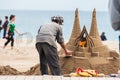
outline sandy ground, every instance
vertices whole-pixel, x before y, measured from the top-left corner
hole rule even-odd
[[[23,72],[29,69],[31,69],[29,68],[39,63],[39,57],[37,51],[36,51],[34,43],[32,43],[26,44],[28,43],[18,44],[19,43],[15,44],[15,46],[13,50],[12,51],[10,45],[9,45],[4,49],[2,48],[4,43],[6,40],[0,40],[0,66],[4,66],[9,65],[14,68],[18,70],[19,71]]]
[[[29,70],[30,68],[31,67],[39,63],[39,58],[38,53],[35,48],[35,41],[28,43],[24,42],[20,43],[21,42],[16,42],[14,49],[12,51],[10,45],[9,45],[4,49],[2,48],[4,44],[4,42],[7,40],[0,39],[0,66],[4,66],[9,65],[14,68],[18,70],[19,71],[23,72]],[[118,42],[114,41],[107,41],[103,42],[106,46],[107,44],[109,48],[113,50],[116,50],[118,53]],[[58,46],[59,48],[57,49],[60,49],[60,46]]]
[[[104,41],[103,44],[106,45],[107,45],[110,50],[114,50],[118,52],[119,54],[119,42],[115,41]]]

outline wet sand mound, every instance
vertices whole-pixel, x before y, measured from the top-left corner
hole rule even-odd
[[[21,75],[24,74],[20,72],[13,68],[8,65],[9,66],[0,66],[0,75]]]
[[[0,75],[40,75],[40,71],[39,68],[40,70],[39,64],[36,65],[30,68],[31,69],[25,72],[20,72],[17,70],[8,65],[6,66],[0,66]]]
[[[119,65],[116,65],[120,62],[117,60],[116,61],[110,60],[110,63],[100,64],[90,64],[88,59],[78,58],[63,58],[61,57],[60,59],[62,74],[68,74],[74,72],[75,72],[75,70],[79,67],[86,69],[94,69],[98,71],[99,73],[103,73],[107,75],[113,73],[115,73],[116,74],[118,70]],[[39,64],[36,65],[30,68],[31,69],[25,72],[20,72],[17,70],[13,68],[8,65],[9,66],[0,66],[0,75],[38,75],[42,74],[40,72],[40,68]],[[112,63],[113,65],[110,64]]]
[[[24,73],[24,74],[29,75],[40,75],[41,73],[40,72],[40,68],[39,64],[36,65],[30,68],[31,69],[25,72]]]

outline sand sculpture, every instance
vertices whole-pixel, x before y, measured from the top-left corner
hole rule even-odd
[[[92,16],[91,28],[89,34],[88,32],[85,26],[84,26],[82,31],[81,32],[79,21],[78,9],[76,9],[75,13],[75,17],[72,33],[70,38],[67,44],[66,43],[66,47],[70,50],[73,51],[73,57],[69,58],[65,58],[62,56],[60,56],[60,62],[63,75],[64,74],[68,74],[72,72],[75,72],[76,68],[80,67],[86,69],[93,69],[97,70],[102,73],[106,74],[117,73],[117,72],[119,69],[119,54],[117,52],[109,50],[107,46],[102,44],[102,42],[99,35],[97,23],[96,16],[96,10],[94,9]],[[58,52],[62,55],[63,54],[63,50],[62,49]]]
[[[96,14],[96,10],[94,9],[92,16],[92,20],[90,32],[89,34],[88,32],[85,26],[84,26],[82,31],[81,32],[79,20],[78,9],[76,9],[75,14],[75,18],[74,22],[73,29],[71,36],[66,46],[69,50],[73,51],[73,57],[69,58],[66,58],[62,56],[63,52],[62,48],[59,52],[60,56],[60,64],[62,72],[62,74],[68,74],[72,72],[75,72],[76,68],[80,67],[86,69],[94,69],[101,73],[107,74],[116,73],[117,73],[120,68],[119,65],[120,63],[119,58],[119,54],[115,51],[113,51],[109,50],[107,46],[103,45],[101,39],[100,39],[97,25]],[[36,65],[30,68],[31,69],[25,72],[20,72],[15,69],[10,67],[11,66],[0,66],[0,75],[40,75],[40,68],[39,64]]]

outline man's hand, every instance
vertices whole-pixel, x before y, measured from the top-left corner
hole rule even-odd
[[[72,56],[72,54],[73,52],[69,50],[66,50],[65,53],[66,56]]]
[[[60,43],[61,46],[64,50],[66,56],[72,56],[72,51],[66,49],[64,42],[61,44]]]

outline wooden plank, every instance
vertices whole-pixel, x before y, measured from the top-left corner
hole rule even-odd
[[[6,80],[7,78],[7,76],[0,76],[0,80]]]
[[[14,80],[25,80],[25,77],[27,76],[16,76],[16,79]]]
[[[52,76],[46,75],[44,75],[43,78],[43,80],[52,80]]]
[[[79,80],[89,80],[89,78],[87,77],[79,77]]]
[[[111,77],[106,77],[106,80],[115,80],[115,78]]]
[[[70,80],[80,80],[79,77],[71,77]]]
[[[34,76],[27,76],[26,75],[25,80],[33,80],[34,78]]]
[[[71,80],[70,77],[62,77],[62,80]]]
[[[43,80],[43,76],[34,76],[34,79],[32,80]]]
[[[120,77],[116,78],[114,79],[116,80],[120,80]]]
[[[4,80],[16,80],[16,76],[7,76],[7,79]]]
[[[88,80],[97,80],[97,77],[89,77]]]
[[[50,80],[62,80],[62,77],[64,76],[52,76],[52,79]]]
[[[107,80],[106,77],[98,77],[97,80]]]
[[[0,80],[120,80],[120,78],[108,77],[70,77],[56,76],[0,76]]]

